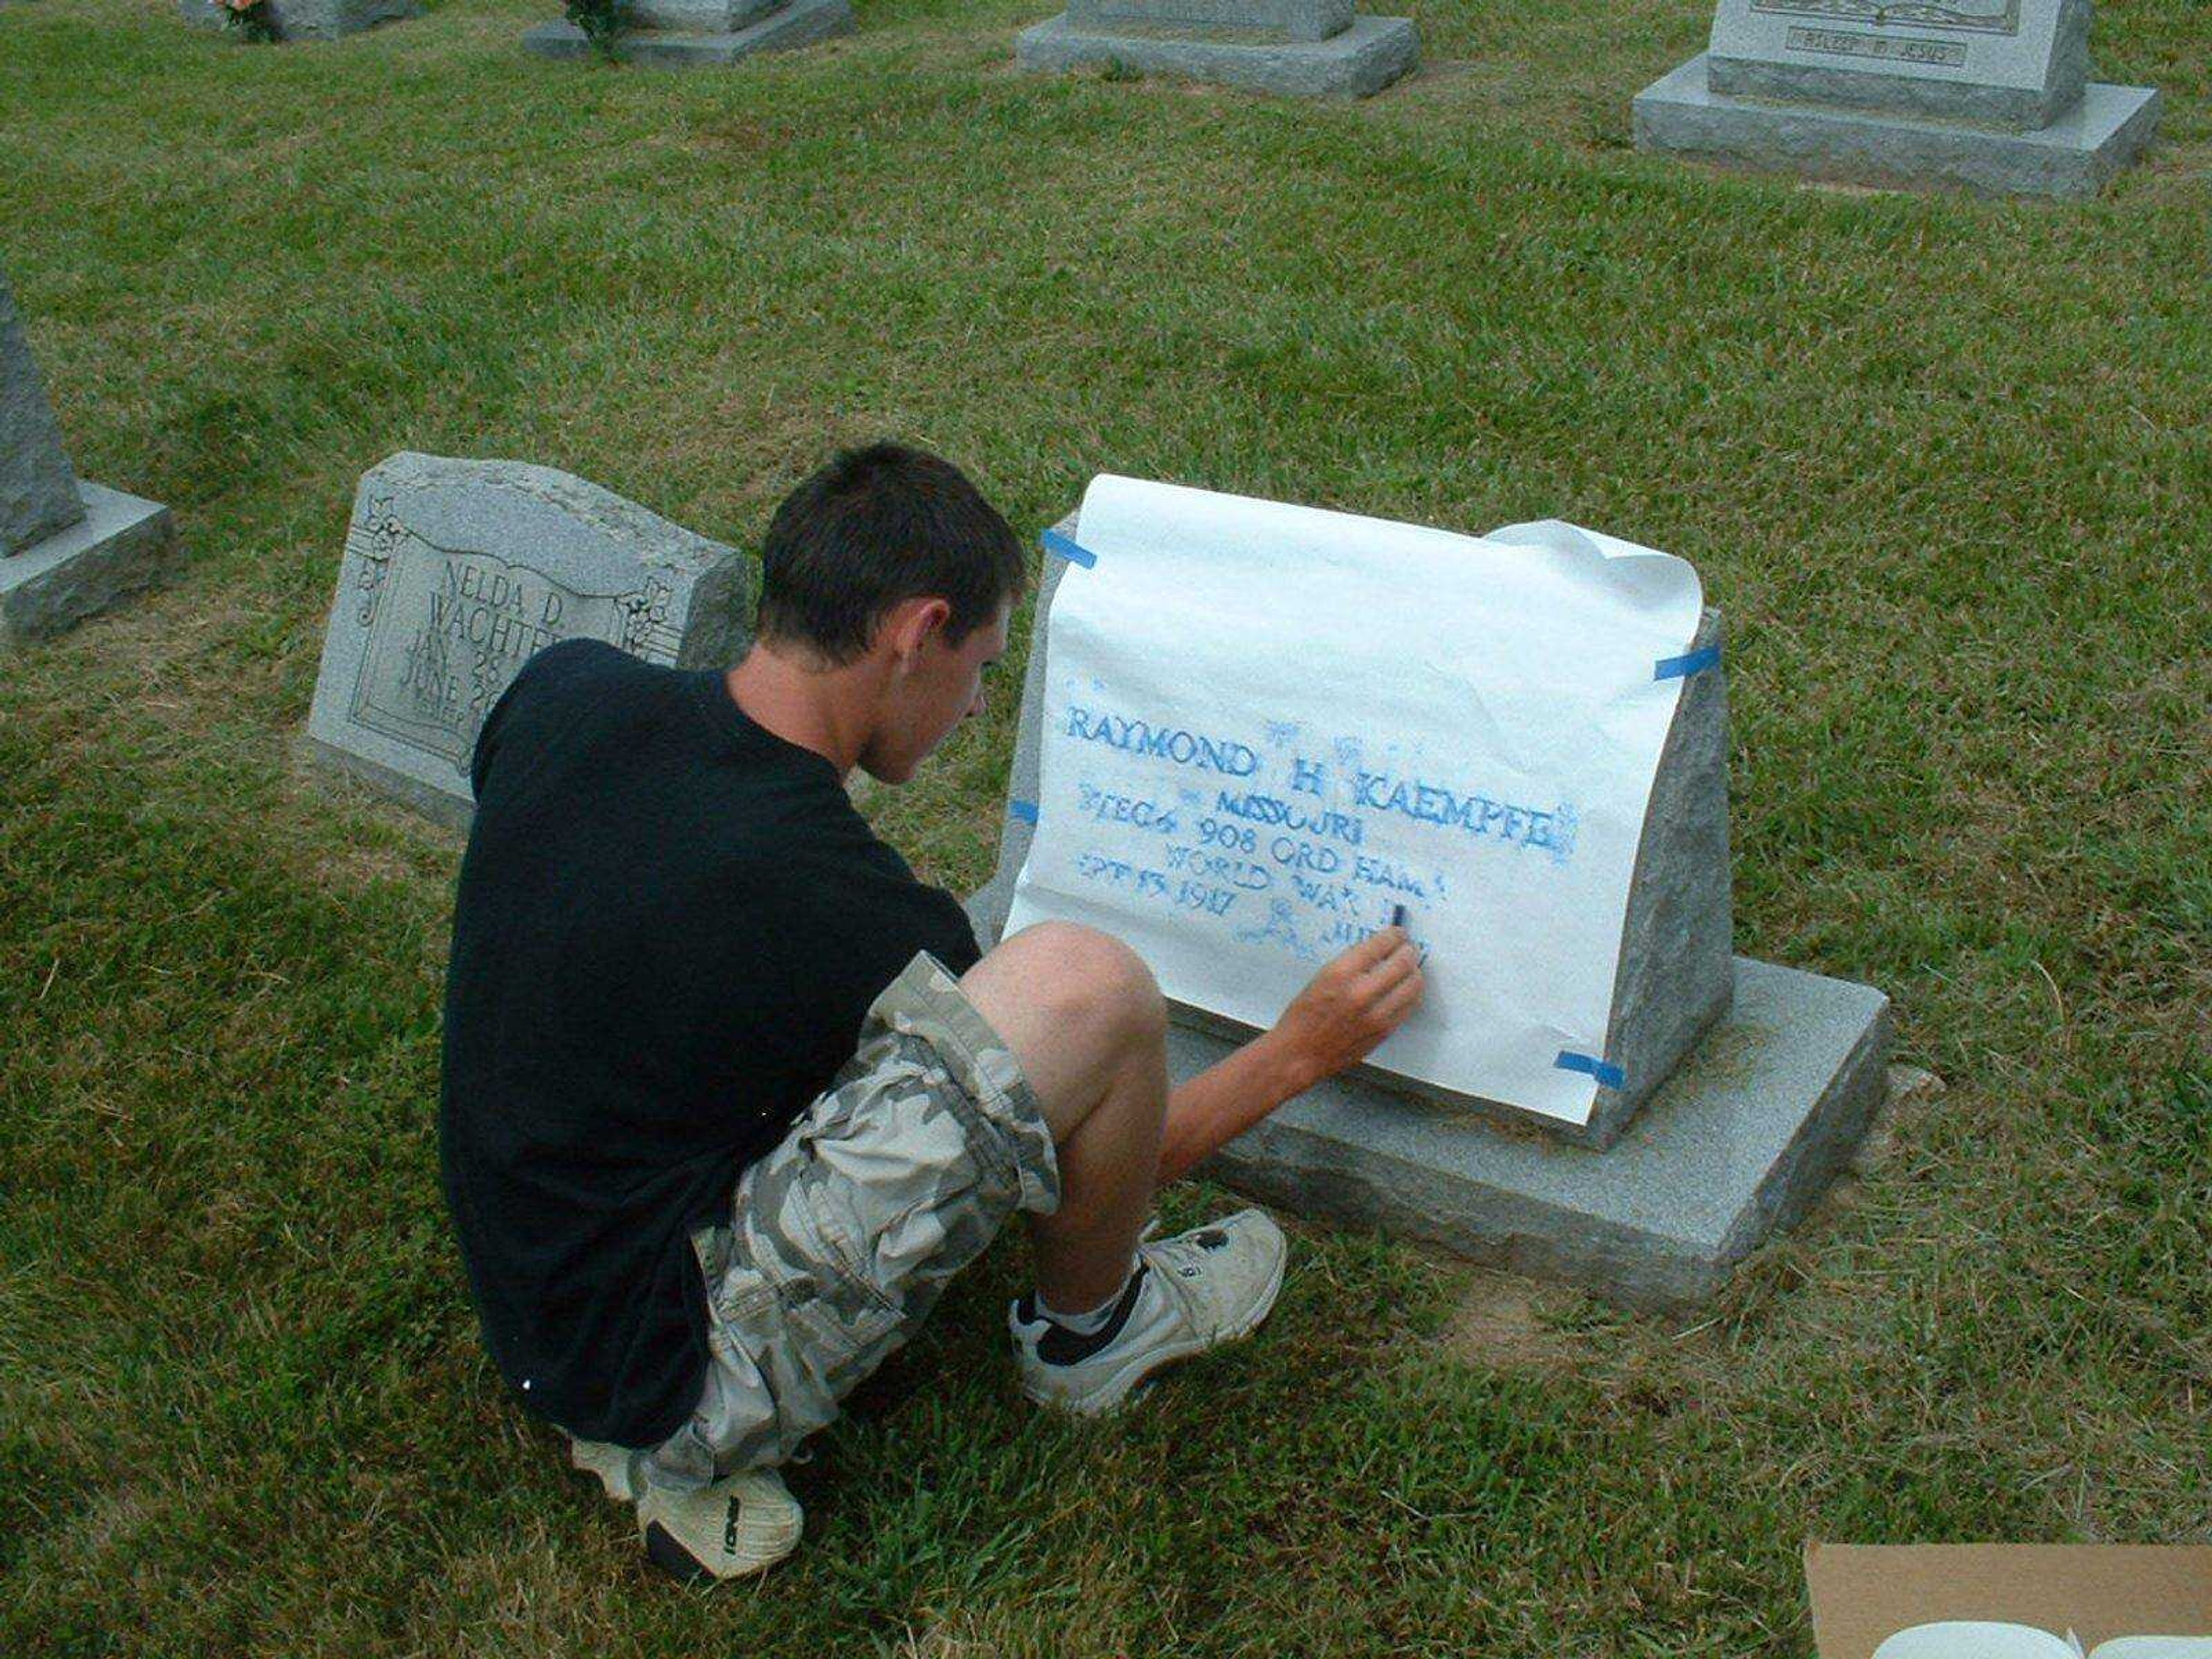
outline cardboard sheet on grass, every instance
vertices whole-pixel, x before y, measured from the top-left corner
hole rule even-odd
[[[1385,1071],[1579,1124],[1609,1066],[1603,1052],[1630,884],[1647,805],[1703,603],[1698,575],[1684,560],[1557,522],[1512,526],[1480,537],[1108,476],[1088,489],[1048,623],[1036,834],[1017,884],[1009,928],[1056,916],[1097,926],[1131,942],[1176,1001],[1255,1027],[1268,1026],[1323,962],[1389,923],[1397,904],[1428,958],[1429,992],[1421,1011],[1372,1058]]]
[[[2037,1651],[2033,1638],[2041,1634],[2052,1655],[2106,1647],[2112,1659],[2198,1658],[2212,1650],[2212,1547],[1978,1545],[1873,1547],[1814,1543],[1805,1549],[1805,1566],[1820,1659],[1873,1659],[1878,1649],[1917,1626],[1974,1624],[2014,1626],[2006,1636],[1956,1629],[1900,1642],[1891,1652],[1915,1650],[1950,1659],[1996,1659]],[[2154,1638],[2197,1638],[2203,1644],[2145,1642]]]

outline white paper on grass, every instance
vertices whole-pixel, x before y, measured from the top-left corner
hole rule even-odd
[[[1146,959],[1170,998],[1255,1026],[1269,1026],[1322,963],[1386,924],[1398,902],[1428,957],[1425,1006],[1372,1059],[1399,1074],[1580,1124],[1590,1116],[1596,1079],[1555,1063],[1563,1052],[1602,1058],[1631,878],[1655,772],[1683,682],[1653,677],[1656,663],[1687,652],[1703,608],[1698,575],[1684,560],[1558,522],[1512,526],[1480,537],[1107,476],[1094,480],[1081,507],[1079,540],[1096,563],[1065,572],[1048,619],[1037,830],[1017,884],[1009,928],[1055,917],[1087,923],[1125,939]]]
[[[1877,1647],[1872,1659],[2083,1659],[2083,1647],[2070,1631],[2063,1639],[2049,1632],[2018,1624],[1971,1620],[1946,1620],[1912,1626],[1893,1634]],[[2136,1636],[2112,1638],[2087,1651],[2087,1659],[2212,1659],[2212,1637]]]

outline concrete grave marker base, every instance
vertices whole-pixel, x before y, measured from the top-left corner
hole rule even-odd
[[[1796,1223],[1851,1156],[1883,1094],[1891,1026],[1887,998],[1867,987],[1738,957],[1733,1006],[1608,1151],[1598,1152],[1533,1133],[1503,1132],[1483,1119],[1337,1079],[1307,1092],[1224,1148],[1200,1173],[1294,1213],[1425,1240],[1489,1265],[1581,1286],[1607,1299],[1644,1310],[1686,1309],[1717,1291],[1740,1261],[1769,1236]],[[1224,1057],[1229,1043],[1179,1026],[1169,1034],[1170,1070],[1179,1082]]]
[[[1663,152],[1842,182],[1893,185],[1954,185],[1996,194],[2022,193],[2077,198],[2090,197],[2148,145],[2160,112],[2158,90],[2090,82],[2080,100],[2041,130],[2018,131],[1804,103],[1785,104],[1712,92],[1707,81],[1707,58],[1702,53],[1645,88],[1633,101],[1634,141],[1638,150]]]
[[[654,28],[635,29],[623,35],[617,51],[623,59],[647,66],[675,68],[726,64],[758,52],[792,49],[853,31],[856,26],[849,0],[792,0],[791,3],[745,27],[730,31],[695,31]],[[522,39],[526,49],[547,57],[565,59],[589,57],[594,50],[582,31],[563,21],[533,27]]]
[[[382,22],[413,17],[421,14],[419,0],[270,0],[281,39],[288,40],[334,40],[369,29]],[[220,28],[225,25],[223,12],[210,0],[180,0],[180,12],[188,23]]]
[[[173,517],[166,507],[87,482],[78,483],[85,514],[76,522],[12,555],[0,557],[0,652],[54,635],[138,592],[154,586],[171,572],[177,548]]]
[[[1235,31],[1219,28],[1146,27],[1133,22],[1085,26],[1063,15],[1025,29],[1017,37],[1017,67],[1038,73],[1118,68],[1139,73],[1228,85],[1287,96],[1358,98],[1372,94],[1410,72],[1419,58],[1419,30],[1412,18],[1358,16],[1340,33],[1319,40],[1270,38],[1269,32],[1250,31],[1251,39],[1237,39]]]

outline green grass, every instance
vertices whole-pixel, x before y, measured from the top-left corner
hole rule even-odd
[[[0,243],[82,473],[174,506],[190,558],[179,586],[0,667],[0,1651],[33,1653],[1310,1653],[1792,1655],[1809,1650],[1797,1554],[1804,1540],[2212,1540],[2212,25],[2190,0],[2110,0],[2097,22],[2101,72],[2164,88],[2169,112],[2153,158],[2087,205],[1813,191],[1639,158],[1626,146],[1628,98],[1700,42],[1705,0],[1485,0],[1422,8],[1429,66],[1370,104],[1318,109],[1155,83],[1016,77],[1010,33],[1048,8],[997,0],[865,0],[856,38],[717,75],[553,67],[514,44],[550,5],[482,0],[331,46],[246,49],[184,31],[161,0],[38,0],[0,12]],[[1470,528],[1557,514],[1686,554],[1731,618],[1739,948],[1882,985],[1898,1000],[1903,1053],[1950,1085],[1900,1118],[1892,1155],[1695,1320],[1640,1319],[1342,1233],[1303,1236],[1281,1314],[1255,1344],[1185,1373],[1122,1425],[1073,1430],[1019,1407],[997,1323],[1019,1251],[996,1250],[793,1479],[811,1519],[803,1552],[762,1585],[694,1596],[647,1575],[623,1524],[503,1397],[476,1336],[438,1200],[432,1113],[453,842],[386,806],[304,781],[293,769],[355,478],[398,447],[559,465],[740,545],[831,443],[884,432],[943,448],[1033,531],[1106,469]],[[936,879],[965,887],[987,871],[1010,738],[1005,707],[874,812]]]

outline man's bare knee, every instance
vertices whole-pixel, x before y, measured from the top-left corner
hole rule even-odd
[[[1004,981],[1000,993],[1107,1040],[1122,1042],[1154,1042],[1164,1033],[1165,1002],[1148,967],[1133,949],[1110,934],[1075,923],[1047,921],[1011,936],[981,961],[971,975]]]
[[[1071,923],[1048,921],[1008,938],[964,976],[961,984],[969,999],[1014,1052],[1058,1139],[1063,1138],[1124,1078],[1163,1070],[1165,1006],[1150,971],[1134,951],[1109,935]]]

